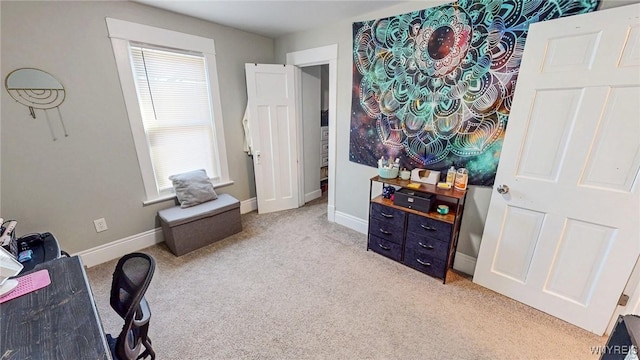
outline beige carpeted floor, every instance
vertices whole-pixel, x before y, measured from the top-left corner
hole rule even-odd
[[[217,243],[177,258],[162,244],[143,250],[154,256],[157,262],[156,272],[146,296],[152,308],[150,336],[159,359],[597,359],[591,352],[591,347],[605,344],[606,340],[472,283],[469,278],[451,272],[447,284],[366,250],[366,236],[326,220],[326,204],[321,199],[299,209],[264,215],[253,213],[242,215],[244,231]],[[117,336],[123,322],[108,305],[108,297],[115,260],[89,269],[88,274],[105,330]]]

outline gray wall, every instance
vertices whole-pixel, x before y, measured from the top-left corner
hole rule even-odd
[[[320,167],[321,161],[320,156],[321,152],[320,129],[320,115],[321,89],[320,66],[305,67],[301,69],[302,77],[302,115],[303,137],[304,184],[304,193],[307,194],[320,190]]]
[[[67,251],[77,252],[157,228],[156,211],[173,205],[171,201],[143,207],[144,192],[113,55],[104,20],[111,17],[213,38],[216,45],[229,166],[234,185],[218,189],[245,200],[256,196],[252,162],[242,150],[242,131],[240,122],[246,103],[246,94],[243,63],[248,62],[284,62],[286,53],[335,43],[339,45],[337,123],[336,210],[362,219],[367,217],[368,179],[377,173],[375,169],[348,161],[351,90],[351,23],[423,9],[426,2],[410,2],[316,29],[279,38],[275,43],[271,39],[127,1],[101,2],[24,2],[0,1],[1,71],[3,80],[11,70],[23,67],[34,67],[50,72],[67,88],[67,98],[60,108],[71,137],[52,142],[43,114],[39,111],[37,120],[30,118],[25,107],[14,102],[5,91],[1,91],[0,148],[0,216],[18,219],[18,235],[38,231],[49,231],[55,234]],[[462,228],[459,251],[476,257],[491,189],[471,187]],[[96,234],[92,220],[102,217],[107,220],[109,231]],[[605,0],[600,7],[607,8],[638,2]],[[435,6],[449,1],[431,1],[428,5]]]
[[[352,69],[352,22],[361,21],[396,15],[443,4],[452,1],[431,1],[427,2],[405,2],[390,8],[374,12],[368,14],[304,32],[287,35],[276,39],[275,46],[276,59],[280,62],[284,61],[286,53],[338,43],[337,118],[337,127],[336,201],[336,212],[347,214],[366,221],[368,210],[368,186],[370,177],[377,175],[377,169],[349,162],[349,147]],[[459,238],[458,251],[474,258],[477,256],[488,209],[492,188],[475,186],[470,186]],[[601,9],[627,5],[638,1],[606,0],[601,2]]]
[[[1,216],[19,220],[17,234],[50,231],[59,239],[64,249],[70,252],[78,252],[159,227],[156,217],[157,210],[174,205],[172,200],[149,206],[142,206],[145,195],[112,49],[105,23],[105,16],[212,38],[215,42],[230,176],[236,184],[217,189],[243,200],[256,196],[251,159],[242,151],[242,134],[241,120],[246,103],[244,62],[271,63],[274,59],[274,45],[271,39],[135,3],[118,1],[64,2],[19,2],[1,1],[1,70],[3,79],[14,69],[25,67],[39,68],[52,74],[65,86],[67,98],[60,108],[70,136],[52,142],[43,112],[39,111],[37,119],[30,118],[27,107],[17,104],[3,89],[1,97]],[[105,217],[110,230],[97,234],[92,220]]]
[[[287,35],[276,39],[275,46],[276,58],[278,62],[284,61],[287,53],[332,44],[338,44],[337,95],[337,128],[336,200],[336,211],[367,221],[369,179],[377,174],[377,169],[349,161],[349,145],[352,74],[352,22],[372,19],[400,14],[425,8],[425,2],[406,2],[385,10],[373,12],[359,17],[350,19],[305,32]],[[476,258],[478,252],[492,188],[471,186],[468,196],[459,240],[458,251]],[[431,1],[428,5],[436,6],[450,1]]]

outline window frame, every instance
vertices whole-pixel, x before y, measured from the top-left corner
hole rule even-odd
[[[200,53],[204,56],[209,86],[209,93],[213,116],[212,123],[214,139],[214,147],[218,163],[220,178],[214,181],[214,188],[232,184],[229,174],[218,78],[215,51],[214,40],[203,37],[111,18],[106,18],[108,33],[111,40],[123,94],[133,137],[146,195],[145,205],[175,198],[174,192],[158,192],[150,152],[147,141],[140,109],[134,78],[129,50],[129,43],[134,42],[183,51],[188,51]]]

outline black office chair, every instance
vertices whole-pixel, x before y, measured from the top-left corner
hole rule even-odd
[[[154,360],[156,355],[151,346],[151,341],[148,336],[148,330],[151,313],[148,303],[144,297],[146,291],[151,281],[155,267],[155,261],[152,256],[142,253],[132,253],[124,256],[118,261],[113,275],[110,299],[111,307],[126,321],[118,337],[114,339],[111,335],[106,335],[114,359],[125,360],[144,359],[149,356]],[[146,349],[140,354],[142,345]]]

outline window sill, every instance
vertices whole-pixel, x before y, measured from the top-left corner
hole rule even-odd
[[[158,197],[144,201],[143,202],[143,206],[146,206],[156,204],[162,202],[176,199],[176,197],[175,193],[170,193],[166,194],[160,195]],[[214,189],[216,189],[234,184],[234,180],[227,180],[229,181],[225,181],[218,183],[214,183]]]

